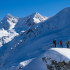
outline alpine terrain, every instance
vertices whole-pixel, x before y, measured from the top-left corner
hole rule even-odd
[[[66,8],[65,8],[59,12],[55,15],[51,17],[47,17],[43,16],[36,12],[26,17],[21,18],[12,16],[13,15],[7,14],[0,22],[0,70],[70,70],[70,50],[69,48],[65,48],[67,47],[66,45],[66,41],[69,40],[70,40],[70,7]],[[53,41],[53,40],[57,40],[57,44],[58,43],[56,47],[58,48],[54,48]],[[61,48],[59,44],[60,40],[64,41],[63,42],[63,48]]]

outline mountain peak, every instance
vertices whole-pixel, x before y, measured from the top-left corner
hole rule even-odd
[[[66,16],[70,15],[70,7],[68,7],[63,9],[55,15],[59,16],[61,15],[64,16],[65,15]]]
[[[12,15],[8,13],[7,16],[12,16]]]
[[[31,15],[36,16],[40,16],[42,15],[37,12],[36,12]]]
[[[40,14],[37,12],[36,12],[31,15],[35,23],[39,23],[49,18],[47,17],[45,17]]]
[[[66,13],[70,13],[70,7],[66,7],[68,8],[64,8],[62,11]]]
[[[70,10],[70,7],[66,7],[68,8],[64,8],[63,10]]]
[[[6,16],[8,18],[12,18],[13,16],[12,15],[8,13]]]
[[[40,14],[38,12],[34,12],[36,13],[32,13],[35,15]]]

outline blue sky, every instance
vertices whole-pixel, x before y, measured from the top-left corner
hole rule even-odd
[[[69,7],[70,7],[70,0],[0,0],[0,20],[6,15],[9,13],[14,16],[18,17],[22,17],[27,16],[35,12],[38,12],[44,16],[52,16],[56,14],[58,12],[64,8]]]

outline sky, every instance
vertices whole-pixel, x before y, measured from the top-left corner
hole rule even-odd
[[[70,7],[70,0],[0,0],[0,20],[4,18],[8,13],[14,16],[19,17],[24,17],[36,12],[37,12],[44,16],[52,16],[59,12],[61,10],[67,7]]]

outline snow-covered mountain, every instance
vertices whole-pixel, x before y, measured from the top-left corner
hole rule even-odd
[[[42,22],[47,19],[49,18],[47,17],[41,16],[40,14],[36,12],[37,13],[33,13],[33,14],[23,18],[18,18],[13,16],[9,14],[7,14],[3,19],[2,21],[1,19],[0,25],[0,29],[3,28],[6,30],[9,30],[17,28],[22,28],[23,26],[24,30],[26,30],[28,29],[25,27],[29,27],[34,25],[35,24]],[[26,25],[27,26],[25,26],[25,25]],[[26,28],[26,29],[25,29],[25,28]]]
[[[56,39],[58,44],[61,39],[63,42],[63,46],[66,47],[66,41],[69,40],[70,36],[70,12],[69,14],[70,10],[70,7],[69,7],[67,8],[66,8],[61,11],[55,15],[49,18],[49,19],[40,15],[39,13],[35,13],[29,16],[22,18],[18,18],[12,17],[14,18],[13,20],[15,19],[18,21],[15,21],[15,25],[10,28],[9,26],[8,29],[3,28],[3,22],[2,24],[3,19],[1,22],[1,26],[2,26],[1,28],[4,33],[4,29],[5,31],[9,31],[14,30],[12,31],[16,32],[16,36],[13,36],[13,40],[12,38],[7,44],[3,45],[4,46],[0,48],[0,57],[1,59],[0,64],[0,68],[3,70],[7,69],[12,70],[28,70],[26,69],[31,70],[48,70],[47,67],[49,63],[48,64],[42,61],[42,58],[48,56],[50,59],[45,58],[47,59],[45,61],[51,62],[51,59],[54,60],[55,60],[55,58],[58,58],[58,60],[62,59],[61,58],[64,58],[61,61],[66,59],[70,60],[70,56],[68,57],[69,56],[65,56],[68,55],[69,51],[70,50],[65,49],[51,49],[49,52],[48,48],[54,47],[52,42],[55,38]],[[44,55],[45,52],[48,52],[45,55],[44,57]],[[57,46],[58,47],[60,47],[59,43]],[[60,58],[57,57],[61,57],[59,56],[63,55],[62,57]],[[53,56],[57,56],[56,57],[53,59]],[[66,50],[68,50],[64,53],[62,53]],[[9,24],[10,26],[10,23],[6,23]],[[3,37],[2,35],[1,39]],[[66,55],[64,55],[64,54],[66,53]],[[2,32],[1,33],[4,35]],[[63,50],[62,52],[60,51]],[[55,52],[56,54],[53,53]],[[13,19],[9,19],[11,20]],[[59,62],[57,64],[60,62],[60,60]],[[33,64],[33,68],[32,66]],[[55,68],[54,70],[56,70]],[[56,60],[57,62],[57,59]]]
[[[3,28],[6,30],[10,30],[13,29],[18,21],[18,18],[16,18],[13,16],[9,14],[8,14],[1,20],[0,25],[0,29]]]
[[[33,13],[32,15],[22,18],[18,18],[13,16],[9,14],[6,15],[3,19],[2,21],[1,19],[0,26],[0,47],[9,42],[16,36],[23,33],[24,32],[34,25],[39,24],[37,23],[44,22],[42,21],[49,19],[46,17],[41,16],[39,13]]]
[[[18,22],[15,27],[14,29],[18,32],[20,32],[22,30],[26,31],[27,30],[31,27],[32,27],[37,24],[42,22],[48,19],[48,17],[41,16],[40,14],[36,12],[37,13],[33,13],[33,14],[23,18],[19,18],[18,21]]]

